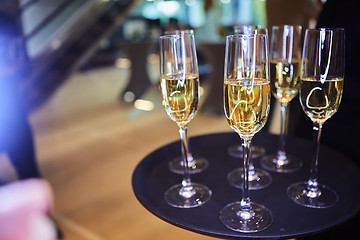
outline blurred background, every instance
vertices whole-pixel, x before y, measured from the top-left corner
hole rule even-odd
[[[198,55],[200,78],[202,88],[200,110],[189,126],[189,136],[218,132],[231,131],[223,115],[222,91],[224,48],[225,35],[232,33],[234,25],[248,24],[265,27],[282,24],[298,24],[304,27],[315,26],[317,18],[325,1],[312,0],[87,0],[0,0],[1,22],[0,37],[10,34],[11,38],[6,38],[0,48],[1,53],[6,52],[11,59],[17,58],[10,64],[0,63],[0,72],[2,93],[0,114],[6,121],[0,124],[1,134],[0,178],[5,182],[40,176],[48,181],[53,190],[55,204],[52,214],[66,240],[141,239],[207,239],[211,238],[177,228],[157,218],[142,207],[133,194],[131,187],[132,172],[141,159],[154,150],[178,139],[177,127],[166,115],[162,107],[159,86],[159,69],[158,38],[162,34],[173,29],[194,29]],[[271,111],[271,117],[264,131],[279,133],[279,112],[274,104]],[[15,49],[22,49],[21,53],[13,53],[12,44],[16,44]],[[23,156],[17,156],[26,148],[31,152]],[[8,141],[11,135],[16,140]],[[13,123],[13,127],[8,127],[9,122]]]

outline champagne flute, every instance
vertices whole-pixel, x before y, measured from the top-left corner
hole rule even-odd
[[[203,171],[207,168],[209,164],[207,159],[203,157],[199,156],[193,156],[191,152],[191,148],[189,145],[188,154],[188,164],[189,174],[193,174],[202,172]],[[184,162],[182,157],[177,157],[168,162],[169,169],[170,171],[177,174],[183,174],[184,170]],[[167,31],[166,30],[165,35],[174,35],[189,34],[194,35],[194,31],[191,29],[187,29],[185,30],[181,30]],[[188,143],[190,142],[187,139]]]
[[[236,25],[233,27],[235,35],[236,34],[268,34],[267,28],[260,28],[257,26],[250,25],[246,24],[239,24],[241,25]],[[251,172],[250,170],[250,175],[252,175],[256,174],[255,171],[254,167],[251,160],[253,158],[259,158],[264,156],[265,154],[265,148],[258,146],[252,145],[251,148],[250,166]],[[257,189],[262,188],[266,185],[267,187],[268,180],[264,178],[261,180],[262,184],[259,180],[263,175],[264,174],[259,172],[256,177],[250,177],[250,189]],[[237,145],[229,146],[228,151],[229,155],[235,157],[239,157],[243,156],[243,148],[241,144]],[[238,186],[236,187],[242,186],[242,182],[241,181],[231,180],[234,186]],[[268,178],[269,174],[264,173],[266,174],[264,175]],[[254,185],[253,183],[256,183],[254,181],[258,184]]]
[[[272,92],[275,97],[280,103],[281,118],[280,137],[279,145],[277,153],[265,156],[261,161],[262,167],[270,171],[287,173],[299,170],[302,166],[302,162],[296,157],[286,153],[286,136],[288,116],[288,105],[290,102],[298,93],[300,78],[301,56],[301,39],[302,27],[300,26],[282,25],[284,26],[273,26],[270,49],[270,75]]]
[[[248,179],[249,183],[249,190],[258,190],[266,187],[270,185],[272,181],[271,175],[266,171],[262,169],[254,167],[253,160],[255,158],[259,158],[265,155],[265,148],[258,146],[251,146],[249,158],[249,175]],[[255,26],[249,25],[236,25],[234,29],[235,34],[252,35],[250,34],[262,34],[268,36],[267,28],[259,28]],[[237,188],[243,188],[244,177],[242,168],[237,168],[230,172],[227,176],[228,182],[233,186]],[[231,156],[236,157],[243,157],[243,147],[240,143],[239,145],[231,146],[228,148],[228,152]]]
[[[270,86],[269,75],[267,35],[254,35],[229,35],[226,39],[225,69],[224,80],[224,110],[228,123],[233,130],[239,134],[244,148],[243,163],[243,173],[244,177],[243,188],[243,192],[241,201],[234,202],[229,204],[222,209],[219,216],[222,223],[227,227],[235,231],[242,232],[256,232],[266,229],[272,222],[272,214],[266,207],[260,204],[250,201],[249,192],[249,157],[252,137],[265,125],[268,117],[270,105]]]
[[[301,106],[305,113],[313,121],[314,143],[312,161],[309,181],[303,182],[295,183],[288,187],[287,192],[288,196],[296,203],[303,206],[314,208],[325,208],[330,207],[337,203],[338,199],[337,193],[329,187],[322,184],[318,183],[318,167],[320,143],[320,138],[323,125],[327,119],[334,115],[339,107],[341,101],[343,90],[345,66],[344,59],[345,32],[344,29],[328,29],[322,28],[320,29],[310,29],[306,30],[302,57],[301,76],[301,86],[299,94]]]
[[[165,200],[169,205],[180,208],[190,208],[200,206],[207,202],[213,193],[207,187],[201,184],[192,182],[189,175],[188,156],[187,125],[194,117],[198,109],[198,104],[200,96],[200,87],[197,61],[194,37],[192,34],[180,33],[180,34],[160,36],[160,65],[161,77],[160,82],[162,97],[162,103],[168,116],[178,125],[181,141],[182,156],[184,163],[183,179],[182,182],[171,187],[166,191],[164,196]]]

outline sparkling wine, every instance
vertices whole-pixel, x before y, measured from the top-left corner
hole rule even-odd
[[[200,87],[198,75],[194,74],[186,74],[185,76],[181,74],[171,75],[161,76],[161,81],[160,83],[162,95],[162,103],[164,107],[166,112],[170,117],[174,121],[179,125],[187,125],[193,118],[197,112],[200,95],[199,87]]]
[[[300,73],[301,63],[299,59],[298,61],[294,61],[290,63],[283,62],[279,61],[270,61],[270,72],[271,86],[273,95],[277,98],[280,103],[288,103],[297,95],[299,87],[300,79]]]
[[[263,127],[267,121],[270,104],[270,86],[269,81],[262,79],[245,79],[241,80],[235,79],[229,79],[224,82],[224,108],[228,123],[232,129],[233,129],[243,137],[251,137]]]
[[[344,79],[327,79],[323,81],[311,79],[301,79],[300,97],[300,101],[303,109],[306,114],[310,117],[312,121],[317,122],[322,124],[329,118],[334,115],[339,107],[341,101],[343,89]]]

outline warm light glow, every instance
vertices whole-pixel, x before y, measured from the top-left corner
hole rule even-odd
[[[125,58],[117,58],[115,62],[115,66],[118,68],[130,68],[131,66],[131,61],[129,59]]]
[[[204,96],[203,95],[205,91],[203,87],[200,87],[200,96]]]
[[[153,64],[157,64],[161,61],[160,60],[159,54],[151,53],[153,54],[149,54],[148,56],[148,59],[149,63]]]
[[[154,108],[154,103],[148,100],[141,99],[137,99],[134,103],[134,107],[137,109],[147,111],[152,111]]]

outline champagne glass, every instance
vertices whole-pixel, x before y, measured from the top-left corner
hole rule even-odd
[[[295,157],[286,153],[286,136],[288,116],[288,105],[290,102],[298,93],[300,78],[301,56],[301,39],[302,27],[300,26],[282,25],[284,26],[273,26],[270,49],[270,75],[272,92],[275,97],[280,103],[281,119],[280,136],[278,149],[276,153],[265,156],[261,161],[262,167],[270,171],[287,173],[299,170],[302,166],[302,161]]]
[[[232,28],[234,28],[234,33],[237,34],[268,34],[267,28],[260,28],[256,26],[245,24],[239,24],[241,25],[236,25]],[[250,167],[253,171],[250,172],[250,175],[255,174],[255,170],[251,160],[253,158],[259,158],[264,156],[265,154],[265,148],[258,146],[252,145],[251,148]],[[243,156],[243,148],[241,144],[237,145],[229,146],[228,151],[229,155],[235,157],[239,157]],[[257,174],[258,177],[252,177],[249,182],[252,182],[260,179],[262,175],[262,173]],[[250,189],[258,189],[258,186],[256,186],[251,183],[250,184]],[[234,185],[237,186],[242,186],[242,182],[239,182],[235,183],[231,180]],[[264,173],[268,177],[269,174]],[[265,179],[266,183],[265,185],[268,185],[266,180]],[[263,178],[262,183],[264,180]],[[263,184],[260,185],[263,186]],[[260,169],[255,169],[258,170]]]
[[[198,104],[200,96],[200,87],[197,61],[194,37],[192,34],[180,33],[180,34],[160,36],[160,61],[161,77],[160,82],[162,97],[162,103],[168,116],[178,125],[181,141],[182,156],[184,163],[183,179],[181,183],[173,186],[165,192],[165,200],[169,205],[180,208],[190,208],[200,206],[207,202],[213,193],[207,187],[201,184],[192,182],[189,175],[188,154],[187,129],[187,125],[194,117],[198,109]]]
[[[344,49],[345,33],[344,29],[328,29],[323,28],[319,29],[310,29],[306,30],[302,57],[301,76],[301,85],[299,94],[301,106],[305,113],[313,121],[314,143],[309,181],[296,183],[288,187],[287,192],[288,196],[296,203],[303,206],[314,208],[325,208],[330,207],[337,203],[338,199],[337,193],[329,187],[322,184],[318,183],[318,167],[320,143],[320,138],[323,125],[327,119],[334,115],[339,107],[343,91],[345,65],[344,62]]]
[[[249,183],[249,190],[258,190],[266,187],[271,184],[272,178],[270,174],[266,171],[262,169],[254,167],[253,162],[253,158],[259,158],[265,155],[265,148],[258,146],[251,146],[249,159],[249,175],[248,179]],[[252,34],[262,34],[268,36],[267,28],[259,28],[255,26],[249,25],[238,25],[234,27],[235,34],[251,35]],[[227,176],[229,183],[233,186],[237,188],[242,188],[244,180],[243,169],[241,168],[237,168],[229,173]],[[240,143],[239,145],[230,146],[228,149],[228,153],[234,157],[243,157],[243,147]]]
[[[199,156],[193,156],[190,150],[191,150],[190,144],[189,146],[188,153],[188,164],[189,174],[193,174],[202,172],[203,171],[208,167],[209,163],[207,159],[203,157]],[[184,170],[184,163],[183,158],[179,156],[171,160],[168,165],[171,172],[178,174],[183,174]],[[194,35],[194,31],[191,29],[187,29],[185,30],[181,30],[167,31],[166,30],[165,35],[174,35],[189,34]],[[187,139],[188,143],[189,144],[189,142]]]
[[[241,201],[234,202],[229,204],[222,209],[219,216],[222,223],[227,227],[235,231],[242,232],[256,232],[266,229],[272,222],[272,214],[265,206],[251,201],[249,195],[249,157],[252,137],[265,125],[268,117],[270,105],[270,86],[269,75],[267,35],[254,35],[229,35],[226,39],[225,69],[224,82],[224,110],[228,123],[233,130],[238,133],[241,139],[244,150],[243,161],[243,173],[244,177],[243,188],[243,192]]]

